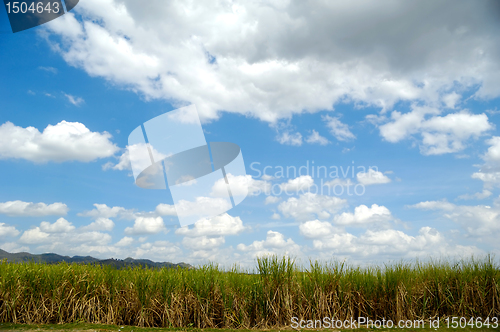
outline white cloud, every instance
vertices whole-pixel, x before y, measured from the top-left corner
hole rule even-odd
[[[266,206],[267,205],[270,204],[274,204],[280,201],[281,199],[280,197],[272,196],[267,196],[264,202]]]
[[[332,109],[338,101],[353,101],[361,106],[370,105],[388,110],[397,100],[453,103],[451,87],[459,93],[462,87],[479,86],[474,98],[494,98],[500,94],[498,53],[496,46],[499,40],[496,28],[496,10],[490,2],[475,3],[429,2],[422,4],[392,2],[386,3],[366,2],[362,5],[315,1],[311,3],[292,2],[250,1],[236,4],[228,1],[191,3],[155,2],[144,8],[129,0],[122,1],[119,6],[112,0],[90,0],[81,3],[75,10],[83,15],[83,22],[78,22],[72,12],[44,26],[59,39],[48,35],[52,45],[70,65],[84,69],[90,76],[98,76],[129,89],[142,93],[148,98],[162,98],[196,103],[204,119],[217,119],[220,110],[248,115],[272,122],[298,113]],[[428,14],[442,12],[448,10],[446,17]]]
[[[224,262],[232,248],[220,248],[225,242],[225,236],[238,235],[250,228],[245,226],[239,217],[234,217],[225,213],[218,216],[210,218],[203,218],[197,221],[192,227],[187,226],[176,229],[175,234],[179,236],[183,236],[182,245],[191,251],[189,257],[193,260],[200,261],[213,261]]]
[[[285,183],[280,184],[280,187],[282,191],[288,194],[301,191],[303,192],[308,190],[314,185],[314,181],[310,175],[303,175],[296,178],[289,180]]]
[[[313,238],[311,239],[317,238],[328,237],[336,232],[335,227],[333,227],[331,223],[327,221],[323,222],[317,219],[315,220],[308,221],[299,225],[300,234],[308,238]]]
[[[347,179],[336,178],[332,180],[325,182],[324,185],[328,186],[335,189],[336,186],[347,187],[354,185],[354,184],[351,180],[347,178]]]
[[[305,220],[313,218],[315,215],[320,219],[328,219],[333,214],[337,212],[346,205],[346,200],[337,197],[333,197],[315,194],[309,192],[299,196],[299,198],[293,197],[279,204],[278,209],[285,217],[291,217],[300,220]]]
[[[57,221],[51,224],[51,223],[45,221],[41,222],[40,226],[40,230],[43,232],[48,233],[64,233],[69,232],[75,229],[75,226],[74,226],[64,218],[59,218]]]
[[[14,237],[18,235],[19,235],[20,232],[13,226],[8,226],[8,225],[4,223],[0,223],[0,238],[9,237]]]
[[[367,172],[360,172],[356,174],[357,180],[360,184],[364,185],[383,184],[391,182],[390,178],[389,178],[381,172],[370,168]]]
[[[99,217],[93,222],[87,226],[83,227],[82,230],[91,231],[112,231],[114,227],[114,223],[111,219]]]
[[[435,256],[437,255],[456,256],[460,257],[464,255],[469,256],[473,254],[478,256],[485,253],[473,246],[468,246],[456,245],[449,243],[443,235],[435,229],[426,226],[421,228],[416,236],[407,234],[401,231],[392,229],[378,230],[368,230],[364,233],[358,236],[349,233],[342,229],[336,229],[328,222],[321,222],[316,220],[302,224],[300,228],[302,235],[313,240],[313,248],[321,253],[326,257],[333,255],[346,255],[352,259],[359,259],[366,262],[367,258],[372,262],[376,260],[384,262],[389,259],[400,258],[404,257],[409,258]]]
[[[39,227],[35,227],[24,231],[19,240],[20,244],[30,244],[39,245],[37,249],[40,251],[51,252],[58,250],[61,252],[73,252],[71,251],[80,252],[85,249],[80,246],[87,248],[99,246],[106,246],[111,240],[111,235],[95,231],[91,231],[86,227],[77,228],[70,222],[63,218],[59,218],[56,222],[50,223],[45,221],[41,222]]]
[[[77,235],[72,242],[78,243],[82,243],[86,245],[92,245],[103,246],[109,244],[111,241],[111,236],[108,234],[95,231],[92,231],[88,232],[84,232],[78,233],[78,237]],[[66,234],[65,240],[68,241],[71,239],[71,235],[75,236],[74,235],[75,234]]]
[[[384,206],[380,206],[376,204],[372,204],[371,208],[365,205],[361,205],[355,208],[353,213],[345,212],[341,214],[334,217],[334,223],[338,225],[347,226],[366,226],[370,224],[374,224],[380,226],[388,227],[388,222],[394,219],[390,211]]]
[[[29,244],[33,244],[44,243],[48,241],[49,239],[50,234],[42,231],[39,227],[37,227],[32,229],[24,231],[24,232],[21,236],[19,241],[22,243]]]
[[[483,157],[487,162],[500,162],[500,137],[498,136],[494,136],[486,141],[486,143],[490,145],[486,153]]]
[[[180,200],[175,204],[175,208],[178,214],[182,216],[189,216],[212,215],[216,215],[220,213],[220,211],[226,211],[232,208],[231,202],[227,199],[222,198],[204,197],[196,197],[194,201]]]
[[[388,230],[374,231],[369,230],[358,239],[367,245],[371,254],[378,254],[379,252],[400,253],[415,251],[419,253],[426,252],[428,248],[438,247],[445,242],[445,238],[435,229],[428,227],[422,227],[419,231],[419,235],[415,236],[407,235],[401,231],[389,229]],[[430,254],[433,251],[429,251]]]
[[[129,154],[129,150],[127,148],[119,157],[118,163],[114,164],[113,162],[108,162],[102,166],[103,170],[109,170],[107,169],[118,170],[132,170],[131,166]]]
[[[65,94],[65,95],[69,102],[75,106],[80,106],[83,102],[84,104],[84,100],[83,98],[74,96],[69,94]]]
[[[454,109],[456,105],[459,101],[461,99],[461,95],[455,92],[453,92],[449,94],[443,96],[442,100],[446,107],[449,108]]]
[[[131,237],[129,237],[125,236],[116,243],[115,246],[120,247],[127,247],[134,243],[134,239]]]
[[[204,218],[197,221],[192,228],[187,227],[187,226],[180,228],[175,231],[175,234],[180,235],[187,237],[219,236],[237,235],[247,229],[243,224],[242,220],[238,217],[233,217],[226,213],[210,218]]]
[[[242,243],[237,245],[238,251],[251,252],[254,257],[259,256],[270,254],[277,254],[277,253],[285,255],[294,254],[300,253],[300,246],[294,242],[291,238],[285,239],[284,235],[276,231],[268,230],[265,240],[259,240],[253,241],[250,245],[246,245]]]
[[[152,243],[144,243],[138,248],[134,252],[133,256],[137,258],[142,258],[142,257],[155,260],[161,262],[167,261],[174,262],[178,262],[182,254],[182,250],[175,244],[167,241],[156,241]]]
[[[213,249],[219,247],[226,242],[223,236],[217,237],[213,237],[201,236],[195,238],[189,237],[185,237],[182,242],[183,246],[193,250],[204,250]]]
[[[166,204],[159,204],[156,208],[155,210],[158,215],[163,216],[174,216],[178,215],[176,213],[175,207],[174,205]]]
[[[125,230],[125,234],[130,235],[157,234],[161,232],[167,232],[162,217],[139,217],[135,219],[134,227],[127,227]]]
[[[427,201],[408,206],[408,207],[421,209],[428,210],[440,209],[441,210],[450,211],[454,210],[456,206],[454,204],[450,203],[445,200],[441,200],[443,201]]]
[[[48,204],[42,203],[25,202],[18,200],[14,201],[11,201],[0,203],[0,213],[5,214],[9,216],[20,216],[24,217],[27,216],[36,217],[53,215],[57,215],[61,216],[66,215],[68,211],[68,207],[64,204],[59,202],[47,205]]]
[[[4,242],[0,244],[0,248],[8,252],[12,253],[25,252],[29,252],[29,247],[27,246],[22,246],[20,245],[16,242]]]
[[[274,177],[270,175],[266,174],[263,174],[261,177],[262,180],[266,181],[270,181],[274,179]]]
[[[474,179],[476,179],[480,180],[484,182],[484,187],[489,189],[493,189],[495,187],[499,187],[500,185],[500,171],[494,171],[487,168],[485,168],[481,170],[481,171],[473,173],[471,177]]]
[[[472,173],[472,178],[480,180],[484,182],[484,188],[483,192],[487,194],[489,192],[495,187],[500,187],[500,166],[499,168],[500,160],[500,136],[495,136],[485,141],[490,146],[487,151],[482,157],[484,159],[485,163],[478,172]]]
[[[231,192],[233,196],[245,196],[247,191],[249,196],[256,196],[262,193],[268,193],[270,190],[270,184],[266,181],[253,179],[251,175],[241,175],[235,176],[228,172],[226,175],[229,183],[231,184]],[[217,180],[212,188],[211,196],[218,197],[227,197],[228,193],[227,185],[224,178],[220,178],[222,179]]]
[[[271,217],[272,220],[280,220],[281,218],[281,216],[277,213],[273,213]]]
[[[443,217],[452,220],[462,226],[463,229],[470,235],[476,237],[480,237],[484,240],[488,237],[496,242],[500,233],[500,206],[495,206],[479,205],[475,206],[457,205],[444,201],[428,201],[409,206],[413,208],[432,210],[439,210],[443,212]]]
[[[352,140],[356,138],[354,134],[350,131],[348,126],[340,121],[338,118],[331,117],[327,115],[322,117],[323,121],[325,121],[327,126],[330,130],[330,132],[337,140],[342,141],[347,141]]]
[[[313,144],[326,145],[330,143],[330,141],[326,138],[320,135],[316,130],[312,130],[312,133],[304,140],[308,143]]]
[[[32,127],[23,128],[16,126],[9,121],[0,126],[0,159],[25,159],[37,163],[74,161],[89,162],[97,159],[111,156],[118,151],[118,147],[110,141],[111,135],[106,132],[101,133],[95,132],[91,132],[83,123],[62,121],[55,125],[48,125],[41,134],[36,128]]]
[[[295,146],[301,146],[303,142],[302,136],[301,134],[297,132],[293,133],[287,132],[283,132],[277,136],[277,139],[280,144]]]
[[[386,140],[390,142],[395,143],[419,133],[422,138],[420,148],[421,153],[425,155],[435,155],[458,152],[465,149],[467,141],[472,138],[477,138],[494,128],[484,113],[480,114],[472,114],[465,110],[457,113],[451,113],[444,116],[438,116],[442,112],[436,108],[428,107],[423,107],[412,105],[412,111],[403,114],[397,111],[392,111],[390,121],[384,124],[379,127],[381,136]]]
[[[93,204],[95,207],[95,209],[76,214],[79,216],[88,217],[94,218],[92,219],[104,218],[108,219],[118,217],[125,219],[132,220],[136,218],[139,214],[133,210],[129,210],[122,207],[114,206],[116,207],[109,207],[105,204],[97,204]]]
[[[477,199],[479,200],[487,198],[491,196],[492,194],[492,192],[488,190],[485,189],[481,192],[480,192],[470,195],[472,194],[467,194],[461,195],[457,198],[459,199],[466,200]]]

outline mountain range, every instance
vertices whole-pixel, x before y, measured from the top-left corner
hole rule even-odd
[[[140,259],[126,258],[125,260],[112,258],[108,259],[99,259],[89,256],[74,256],[72,257],[59,255],[54,253],[32,254],[26,252],[10,253],[0,249],[0,261],[5,259],[9,262],[13,262],[17,263],[22,262],[33,262],[51,264],[56,264],[62,262],[71,263],[94,264],[112,266],[116,268],[140,267],[155,268],[186,268],[190,269],[194,267],[186,263],[156,262],[146,259]]]

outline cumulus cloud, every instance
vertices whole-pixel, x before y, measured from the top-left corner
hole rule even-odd
[[[42,221],[39,226],[24,231],[19,240],[20,244],[28,244],[37,245],[40,251],[53,251],[56,249],[65,252],[76,250],[76,252],[82,253],[81,248],[77,249],[81,245],[88,247],[105,246],[111,241],[111,235],[92,230],[87,227],[76,228],[72,223],[63,218],[60,218],[53,223]]]
[[[231,174],[226,174],[226,178],[231,185],[231,191],[232,195],[237,196],[246,196],[247,192],[253,193],[256,188],[252,188],[254,183],[259,181],[253,179],[250,175],[240,176],[235,176]],[[212,187],[211,196],[220,197],[228,197],[228,186],[224,178],[218,179]]]
[[[389,178],[381,172],[370,168],[367,172],[360,172],[356,174],[357,180],[360,184],[364,185],[383,184],[391,182],[390,178]]]
[[[160,203],[156,208],[155,211],[158,215],[163,216],[174,216],[178,215],[176,213],[175,206],[173,205]]]
[[[380,206],[376,204],[372,204],[371,208],[365,205],[361,205],[355,208],[353,213],[345,212],[341,214],[334,217],[334,223],[338,225],[347,226],[366,226],[372,224],[388,227],[388,222],[394,219],[389,209],[384,206]]]
[[[111,220],[112,219],[99,217],[95,221],[88,225],[82,228],[83,230],[90,231],[112,231],[115,225],[113,221]]]
[[[226,213],[225,213],[218,216],[210,218],[204,218],[197,221],[192,228],[187,227],[183,227],[176,230],[175,233],[187,237],[219,236],[236,235],[242,232],[248,228],[243,225],[242,220],[238,217],[233,217]]]
[[[347,178],[347,179],[336,178],[332,180],[325,182],[324,185],[334,188],[334,192],[337,186],[344,187],[349,187],[354,185],[355,184],[351,181],[352,180]]]
[[[443,200],[441,201],[427,201],[418,203],[413,205],[409,205],[408,207],[413,208],[428,210],[432,210],[436,209],[448,211],[451,211],[455,209],[456,205],[453,204],[446,201],[447,200]]]
[[[133,256],[139,258],[146,258],[151,259],[162,262],[167,261],[173,262],[177,262],[181,256],[183,252],[179,246],[175,244],[168,241],[156,241],[152,243],[149,242],[141,244],[139,248],[135,249]]]
[[[348,126],[340,121],[338,118],[332,117],[331,117],[327,115],[322,117],[323,121],[325,121],[328,128],[329,128],[330,132],[337,140],[342,141],[347,141],[355,139],[355,135],[350,131]]]
[[[301,253],[301,249],[299,245],[294,242],[291,238],[285,239],[284,235],[280,233],[275,231],[269,230],[266,235],[266,240],[257,240],[248,245],[241,243],[237,245],[237,250],[245,252],[250,252],[254,257],[272,254],[291,255],[296,255]]]
[[[500,162],[500,137],[496,136],[494,136],[486,141],[486,143],[490,146],[487,151],[483,157],[485,161],[490,162]]]
[[[161,232],[167,232],[162,217],[139,217],[135,219],[133,227],[127,227],[125,230],[125,234],[130,235],[138,235],[153,234],[157,234]]]
[[[226,242],[223,236],[215,237],[200,236],[195,238],[187,237],[183,238],[182,242],[183,246],[193,250],[207,250],[216,248],[220,246]]]
[[[213,197],[196,197],[194,201],[180,200],[175,204],[175,208],[178,214],[182,216],[191,216],[212,215],[216,215],[220,213],[220,211],[226,211],[232,208],[231,203],[229,199]]]
[[[225,1],[215,3],[203,2],[188,4],[173,2],[156,2],[144,8],[129,0],[121,1],[119,6],[114,0],[89,0],[75,8],[83,17],[83,21],[77,21],[71,12],[45,26],[51,34],[48,38],[53,46],[70,65],[84,69],[90,76],[99,76],[151,98],[161,98],[196,103],[204,119],[216,119],[221,110],[249,115],[271,122],[299,113],[333,109],[334,103],[346,100],[387,109],[399,100],[410,101],[443,102],[451,106],[454,98],[439,96],[451,94],[450,87],[479,85],[476,98],[494,98],[500,94],[498,80],[499,72],[498,30],[495,3],[487,1],[478,4],[466,2],[426,2],[422,4],[391,2],[386,3],[366,2],[361,5],[315,1],[306,3],[296,2],[252,1],[237,4]],[[436,14],[448,11],[446,17]]]
[[[259,195],[262,193],[268,193],[271,189],[270,185],[267,181],[261,180],[257,180],[253,179],[251,175],[240,175],[236,176],[229,173],[226,174],[228,181],[231,185],[231,191],[232,195],[237,196],[245,196],[248,191],[248,195],[255,196]],[[212,188],[211,196],[218,197],[227,197],[228,193],[227,183],[226,185],[225,179],[221,178],[215,182]]]
[[[36,217],[53,215],[60,216],[66,215],[68,211],[67,205],[59,202],[47,205],[48,204],[42,203],[25,202],[18,200],[14,201],[11,201],[0,203],[0,213],[15,217],[26,217],[24,216]]]
[[[49,241],[50,241],[49,238],[50,234],[46,232],[40,231],[42,230],[38,227],[24,231],[20,238],[20,242],[26,244],[32,244],[45,243]]]
[[[117,217],[131,220],[136,218],[138,214],[133,210],[126,209],[122,207],[114,206],[116,207],[109,207],[105,204],[99,204],[98,203],[94,204],[95,209],[87,211],[82,212],[77,214],[78,216],[89,217],[94,219],[103,218],[108,219]]]
[[[108,162],[102,166],[103,170],[109,170],[109,169],[122,171],[123,170],[132,170],[131,165],[129,154],[129,150],[127,149],[118,157],[118,161],[116,164],[112,162]]]
[[[59,218],[56,222],[52,223],[52,224],[48,222],[41,222],[40,226],[40,230],[43,232],[50,233],[64,233],[69,232],[75,229],[75,225],[74,227],[70,222],[63,218]]]
[[[131,245],[132,243],[133,245],[134,239],[131,237],[129,237],[125,236],[116,243],[115,246],[120,247],[126,247]]]
[[[452,93],[444,95],[442,98],[442,100],[446,107],[449,108],[454,109],[456,105],[459,101],[461,98],[461,97],[458,93],[454,92],[452,92]]]
[[[0,238],[9,237],[15,237],[21,233],[13,226],[10,226],[4,223],[0,223]]]
[[[281,216],[277,213],[273,213],[271,217],[272,220],[280,220],[281,218]]]
[[[389,122],[379,126],[381,136],[386,140],[393,143],[418,135],[421,137],[420,144],[420,150],[423,155],[438,155],[448,153],[455,153],[465,149],[467,141],[472,138],[477,138],[485,134],[495,127],[488,120],[487,114],[473,114],[465,110],[457,113],[451,113],[440,117],[441,111],[436,108],[413,105],[411,111],[403,114],[397,111],[392,112]]]
[[[326,255],[347,255],[352,258],[365,259],[369,257],[381,260],[399,257],[405,257],[412,258],[439,254],[448,256],[453,255],[458,256],[476,254],[483,254],[483,252],[474,246],[465,246],[450,244],[440,232],[433,228],[427,226],[420,228],[417,235],[410,235],[398,230],[391,229],[379,230],[367,230],[359,236],[349,233],[341,228],[335,228],[331,223],[314,220],[299,225],[300,231],[303,236],[313,241],[313,248]]]
[[[412,236],[400,231],[391,229],[376,231],[369,230],[360,237],[360,242],[366,243],[366,246],[369,247],[369,252],[372,254],[377,254],[381,252],[397,253],[414,251],[420,254],[424,252],[431,253],[428,249],[432,247],[440,247],[442,243],[445,243],[445,238],[437,230],[430,227],[422,227],[417,236]],[[443,253],[444,248],[440,250]]]
[[[233,217],[226,213],[222,214],[211,218],[203,218],[199,220],[191,227],[187,226],[180,228],[175,231],[175,235],[183,236],[182,245],[191,251],[190,258],[197,260],[216,260],[221,262],[220,257],[227,257],[228,251],[232,248],[220,248],[225,242],[225,237],[230,236],[239,235],[250,227],[244,226],[240,217]]]
[[[264,202],[266,205],[270,204],[274,204],[280,201],[281,199],[280,197],[272,196],[267,196]]]
[[[484,189],[482,192],[478,192],[473,194],[467,194],[461,195],[457,198],[459,199],[466,200],[477,199],[479,200],[487,198],[491,196],[492,194],[492,192],[488,190]]]
[[[481,167],[479,171],[472,174],[472,178],[477,179],[483,181],[484,187],[483,193],[488,194],[492,189],[496,187],[500,187],[500,138],[498,135],[486,140],[486,144],[490,145],[486,153],[482,157],[485,162]]]
[[[309,175],[304,175],[293,179],[288,180],[286,183],[279,184],[282,191],[286,193],[290,193],[302,191],[303,192],[308,190],[314,185],[314,181],[312,177]]]
[[[291,217],[303,221],[314,218],[315,215],[320,219],[326,219],[346,205],[346,200],[335,197],[320,195],[308,192],[298,197],[292,197],[285,201],[279,204],[278,209],[285,217]]]
[[[31,127],[24,128],[16,126],[9,121],[0,126],[0,159],[25,159],[36,163],[76,161],[87,162],[93,161],[97,159],[111,156],[120,149],[110,141],[111,135],[106,132],[101,133],[97,132],[91,132],[83,123],[62,121],[55,125],[49,125],[40,133],[37,128]]]
[[[300,234],[308,238],[312,239],[324,237],[327,237],[335,233],[335,228],[330,222],[324,221],[324,222],[316,219],[302,223],[299,226]]]
[[[500,232],[500,206],[476,205],[477,206],[457,205],[444,201],[428,201],[409,206],[409,207],[413,208],[431,210],[437,210],[443,212],[442,216],[455,222],[461,226],[470,236],[486,238],[487,237],[491,237],[495,238],[495,242]]]

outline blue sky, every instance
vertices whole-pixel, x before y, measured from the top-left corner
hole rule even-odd
[[[500,134],[498,130],[500,85],[499,26],[487,1],[476,7],[460,1],[446,18],[427,13],[438,13],[449,2],[427,3],[416,9],[412,4],[363,2],[364,6],[316,3],[306,5],[288,1],[200,4],[152,2],[147,8],[126,0],[82,0],[73,12],[42,26],[14,34],[10,32],[5,10],[0,10],[0,166],[4,175],[0,181],[0,248],[12,252],[22,251],[123,258],[130,257],[197,264],[213,261],[226,265],[237,263],[251,267],[256,256],[269,253],[292,255],[302,260],[339,258],[361,263],[435,256],[467,256],[499,252],[500,226]],[[173,202],[168,190],[146,190],[135,186],[126,152],[129,132],[153,117],[189,104],[197,106],[207,141],[234,142],[242,148],[251,193],[240,205],[217,217],[182,228],[169,210]],[[314,186],[327,182],[338,189],[363,190],[361,195],[314,193]],[[310,170],[313,165],[349,170],[345,177],[319,177]],[[310,169],[301,176],[275,176],[280,167],[298,168],[308,164]],[[271,188],[289,188],[292,194],[271,195],[264,190]],[[267,165],[272,177],[258,176]]]

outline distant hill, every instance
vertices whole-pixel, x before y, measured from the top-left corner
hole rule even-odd
[[[26,252],[14,253],[9,253],[1,249],[0,250],[0,260],[6,259],[9,262],[30,262],[30,261],[49,264],[54,264],[62,262],[73,263],[86,263],[112,266],[116,268],[138,267],[159,268],[176,268],[178,267],[191,269],[193,266],[182,262],[177,264],[169,262],[155,262],[145,259],[134,259],[129,257],[124,260],[118,259],[105,259],[101,260],[90,256],[75,256],[71,257],[58,255],[53,253],[37,254],[31,254]]]

